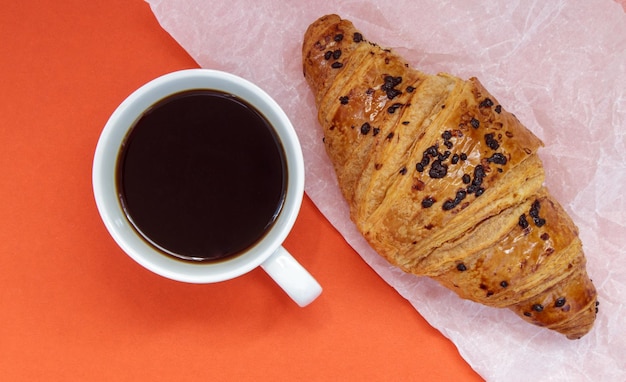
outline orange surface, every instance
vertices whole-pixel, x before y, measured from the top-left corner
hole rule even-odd
[[[0,378],[4,381],[79,381],[226,380],[388,381],[435,380],[474,381],[482,379],[463,361],[453,344],[425,322],[411,306],[367,266],[306,197],[299,219],[285,245],[325,287],[322,296],[306,309],[298,308],[260,269],[235,280],[211,285],[186,285],[151,274],[132,261],[116,245],[101,223],[91,191],[91,169],[93,153],[100,131],[114,108],[133,90],[156,76],[175,70],[198,66],[158,24],[148,6],[140,0],[74,1],[49,2],[28,0],[4,2],[0,12],[0,174],[0,303]]]

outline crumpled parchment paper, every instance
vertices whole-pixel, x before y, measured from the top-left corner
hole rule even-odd
[[[306,192],[322,212],[369,265],[413,305],[426,320],[454,342],[464,359],[484,378],[491,381],[626,381],[626,144],[626,14],[619,3],[610,0],[572,1],[412,0],[376,1],[327,1],[237,0],[217,1],[191,0],[147,0],[160,23],[202,67],[229,71],[257,83],[276,99],[292,120],[303,146],[307,171]],[[540,152],[547,174],[546,184],[579,226],[588,262],[588,270],[599,292],[600,310],[594,329],[580,340],[571,341],[558,334],[525,323],[507,310],[492,309],[461,299],[429,279],[405,274],[387,263],[370,249],[348,218],[347,205],[341,197],[333,171],[325,153],[312,95],[302,76],[301,43],[306,27],[320,16],[333,12],[352,21],[368,39],[400,52],[415,67],[430,73],[445,71],[465,78],[476,76],[507,109],[511,111],[546,144]]]

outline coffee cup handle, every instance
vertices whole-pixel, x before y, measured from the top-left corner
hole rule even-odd
[[[322,289],[319,283],[313,278],[309,272],[300,265],[287,250],[280,246],[270,257],[261,264],[263,270],[301,307],[305,307],[317,298],[321,294]]]

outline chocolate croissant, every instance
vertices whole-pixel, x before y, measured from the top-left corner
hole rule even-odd
[[[510,113],[474,77],[466,81],[448,74],[429,75],[413,69],[397,54],[365,39],[352,23],[335,15],[326,15],[310,25],[304,37],[303,50],[304,75],[315,97],[326,150],[333,164],[342,194],[349,204],[351,218],[372,247],[391,263],[410,273],[431,277],[464,298],[493,307],[511,309],[525,321],[557,331],[572,339],[580,338],[592,328],[597,312],[596,291],[586,272],[586,262],[577,228],[564,210],[543,185],[545,173],[537,152],[543,143]]]

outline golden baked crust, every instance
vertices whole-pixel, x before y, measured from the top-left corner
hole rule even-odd
[[[318,18],[305,33],[303,47],[303,67],[305,77],[314,94],[327,152],[334,166],[342,193],[350,206],[351,218],[374,249],[391,263],[413,274],[430,276],[462,297],[490,306],[510,308],[527,321],[556,330],[572,338],[579,338],[591,329],[596,315],[596,292],[585,270],[585,260],[577,229],[571,219],[545,188],[543,166],[536,152],[543,143],[510,113],[474,77],[466,81],[445,73],[430,75],[411,68],[399,55],[365,39],[352,23],[334,14]]]

